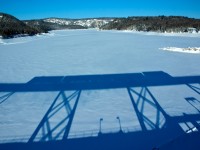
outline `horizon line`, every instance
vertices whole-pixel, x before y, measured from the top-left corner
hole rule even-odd
[[[199,20],[200,18],[199,16],[199,18],[195,17],[186,16],[182,15],[184,16],[178,15],[148,15],[150,16],[146,15],[140,15],[136,16],[114,16],[116,17],[112,16],[103,16],[99,17],[101,16],[93,17],[61,17],[57,16],[47,17],[36,18],[24,19],[19,19],[22,20],[34,20],[47,19],[51,18],[64,19],[76,20],[91,19],[103,19],[101,18],[110,19],[115,19],[134,17],[136,18],[139,17],[137,18],[142,17],[163,17],[161,16],[168,17],[182,17],[186,18],[195,19]]]
[[[182,17],[194,19],[200,19],[200,17],[195,17],[183,15],[166,15],[162,14],[158,15],[136,15],[120,16],[99,16],[83,17],[64,17],[60,16],[40,17],[33,18],[21,19],[21,17],[16,16],[10,13],[8,13],[0,12],[1,13],[11,15],[19,19],[20,20],[36,20],[45,19],[52,18],[67,19],[77,20],[80,19],[91,19],[106,18],[111,18],[109,19],[114,18],[112,19],[118,18],[122,18],[137,17],[159,17],[163,16],[168,17]]]

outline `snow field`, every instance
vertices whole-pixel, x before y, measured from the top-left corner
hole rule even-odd
[[[167,73],[172,76],[190,76],[199,75],[200,71],[200,55],[196,54],[182,53],[176,53],[158,49],[164,47],[200,47],[200,36],[179,36],[147,35],[143,33],[131,33],[111,31],[81,30],[66,30],[64,31],[53,31],[49,34],[35,36],[33,37],[24,37],[5,40],[1,39],[0,44],[0,83],[26,83],[35,77],[42,76],[57,76],[80,75],[110,74],[123,73],[138,73],[152,71],[162,71]],[[96,136],[99,131],[100,123],[100,118],[103,118],[102,125],[102,132],[115,132],[119,131],[119,123],[116,117],[120,118],[122,128],[124,132],[133,131],[140,131],[142,130],[129,94],[126,88],[121,89],[99,90],[82,91],[72,125],[70,130],[69,137],[80,136],[84,136],[85,131],[88,135]],[[0,92],[0,139],[3,140],[7,137],[15,137],[19,136],[26,137],[30,137],[60,91],[46,92],[22,92],[10,93]],[[198,114],[200,95],[196,92],[186,85],[166,86],[148,87],[149,90],[164,111],[171,117],[180,116],[184,116],[184,114]],[[161,111],[157,109],[155,102],[144,88],[141,94],[149,100],[140,99],[137,106],[139,111],[153,123],[153,126],[146,121],[145,125],[148,130],[152,130],[157,127],[162,128],[167,121]],[[66,117],[67,109],[63,106],[49,121],[52,128],[56,127],[56,125]],[[141,93],[142,87],[132,88],[131,93],[135,102],[139,99],[137,93]],[[64,128],[68,120],[67,120],[53,132],[54,137]],[[64,91],[67,98],[75,91]],[[192,98],[198,100],[192,105],[187,101]],[[69,104],[73,109],[75,99],[72,99]],[[63,97],[61,95],[56,104],[63,101]],[[160,119],[156,119],[158,111],[160,115]],[[40,131],[38,137],[43,136]],[[198,83],[195,87],[200,88]],[[62,132],[57,139],[61,138]]]

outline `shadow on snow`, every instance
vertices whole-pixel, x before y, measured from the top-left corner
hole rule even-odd
[[[152,149],[171,149],[177,145],[182,146],[176,148],[187,149],[182,141],[192,138],[189,149],[197,149],[200,145],[195,142],[195,139],[200,137],[199,132],[193,132],[194,128],[198,131],[200,118],[200,114],[184,114],[181,116],[169,116],[164,110],[151,92],[148,87],[153,86],[185,85],[198,94],[200,94],[200,90],[199,86],[200,80],[200,76],[173,77],[166,73],[161,71],[155,72],[146,72],[140,73],[120,74],[98,75],[68,76],[44,77],[36,77],[27,83],[24,84],[20,83],[19,84],[15,83],[11,84],[3,83],[0,84],[0,91],[8,93],[0,97],[0,104],[2,104],[12,95],[17,92],[29,92],[52,91],[60,91],[42,119],[37,127],[29,139],[27,143],[6,143],[0,145],[0,149],[58,149],[69,148],[70,150],[77,149],[84,149],[91,150],[95,149],[99,150],[108,149],[137,149],[141,150]],[[101,126],[96,137],[92,137],[69,138],[70,130],[77,106],[81,95],[81,91],[86,90],[116,89],[117,88],[126,88],[131,101],[139,123],[142,130],[141,131],[125,132],[121,126],[118,133],[101,133]],[[49,120],[57,114],[61,109],[65,109],[66,113],[65,117],[52,126]],[[184,99],[200,113],[200,109],[196,106],[200,101],[193,97],[188,97]],[[149,105],[156,113],[155,118],[152,120],[145,112],[145,106]],[[192,124],[192,129],[190,126],[187,135],[180,126],[180,124],[188,125],[188,122]],[[177,144],[172,140],[176,138],[183,143],[183,144]],[[64,93],[68,91],[74,91],[68,96]],[[165,145],[166,142],[174,144]],[[135,88],[140,88],[140,90],[135,90]],[[168,145],[173,145],[173,147],[169,147]],[[100,127],[101,125],[101,118],[100,120]],[[69,104],[73,101],[72,105]]]

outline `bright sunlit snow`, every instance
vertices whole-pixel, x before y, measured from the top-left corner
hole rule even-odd
[[[63,30],[61,31],[52,31],[48,34],[41,35],[30,37],[22,37],[11,39],[0,39],[0,83],[26,83],[35,77],[42,76],[58,76],[81,75],[109,74],[128,73],[136,73],[158,71],[163,71],[174,77],[177,76],[198,76],[200,73],[200,55],[192,53],[179,53],[161,50],[160,48],[185,47],[183,48],[194,47],[200,47],[200,34],[175,35],[146,33],[132,32],[103,31],[89,30]],[[140,131],[141,128],[126,88],[118,89],[82,91],[69,136],[74,137],[85,136],[96,136],[99,130],[100,118],[102,118],[102,132],[115,132],[119,130],[119,123],[117,117],[120,118],[122,128],[124,132],[136,131]],[[51,104],[57,97],[59,90],[52,92],[22,92],[12,93],[0,92],[0,141],[22,138],[26,141],[32,134],[47,111]],[[150,91],[157,100],[165,112],[170,116],[182,116],[185,114],[199,114],[200,103],[194,103],[195,107],[186,101],[192,97],[200,102],[200,95],[186,85],[171,85],[165,86],[148,87]],[[144,110],[143,114],[147,117],[154,123],[156,123],[156,115],[158,112],[150,95],[146,92],[146,96],[151,102],[144,105]],[[63,119],[67,112],[62,108],[50,121],[51,125],[54,126]],[[159,128],[162,128],[165,122],[164,116],[160,114]],[[65,96],[68,97],[76,91],[65,91]],[[132,93],[136,92],[140,93],[143,89],[139,88],[134,88]],[[147,130],[153,130],[152,126],[145,124]],[[69,104],[72,108],[74,104],[73,100]],[[133,94],[133,98],[137,100],[137,95]],[[63,100],[60,96],[58,102]],[[195,87],[200,88],[198,83]],[[61,131],[63,126],[59,127]]]
[[[200,48],[198,47],[193,47],[183,48],[171,47],[168,47],[164,48],[159,48],[163,50],[178,52],[189,53],[198,53],[196,54],[200,53]]]

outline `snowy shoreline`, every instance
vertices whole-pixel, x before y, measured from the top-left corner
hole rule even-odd
[[[25,34],[23,34],[17,35],[12,38],[7,38],[9,39],[13,39],[25,37],[32,37],[44,35],[49,35],[53,32],[58,31],[77,31],[81,30],[79,31],[88,30],[92,30],[101,31],[99,32],[105,31],[107,32],[112,31],[120,33],[126,33],[139,34],[148,35],[165,36],[173,36],[190,37],[200,37],[200,32],[196,33],[190,33],[186,32],[188,33],[178,32],[164,32],[166,33],[158,32],[149,31],[151,32],[142,31],[128,30],[101,30],[97,28],[91,28],[89,29],[66,29],[56,30],[52,30],[47,33],[41,33],[34,35],[30,35],[32,36]],[[3,41],[1,40],[6,40],[8,39],[3,39],[2,35],[1,37],[0,35],[0,40]],[[2,42],[1,42],[0,42],[1,45]]]
[[[200,32],[196,33],[182,32],[158,32],[148,31],[150,32],[144,31],[128,30],[111,30],[114,31],[126,33],[141,34],[146,35],[150,35],[163,36],[167,36],[171,37],[169,36],[175,37],[173,36],[184,37],[200,37]],[[109,31],[108,29],[107,31]]]
[[[171,47],[166,47],[164,48],[159,48],[162,50],[175,52],[190,53],[196,54],[200,54],[200,47],[191,47],[185,48]]]

